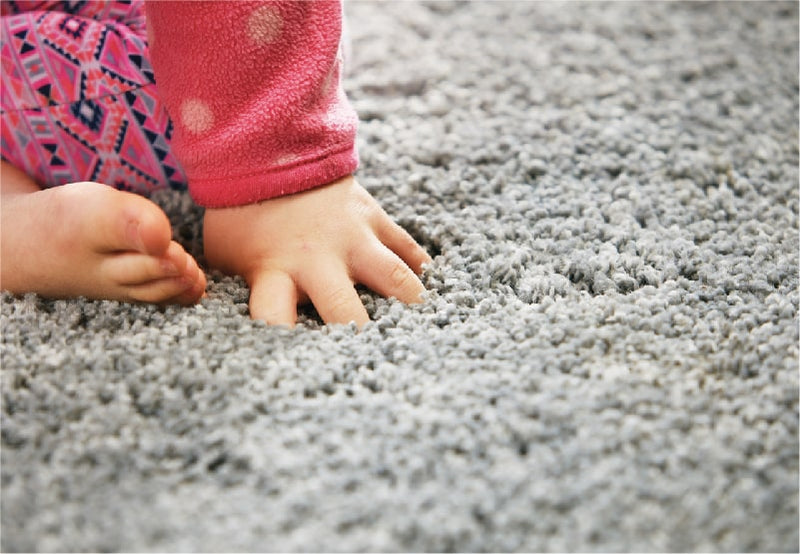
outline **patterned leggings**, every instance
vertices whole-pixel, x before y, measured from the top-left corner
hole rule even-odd
[[[2,78],[0,148],[3,159],[24,171],[45,188],[78,181],[95,181],[145,195],[159,188],[185,189],[186,180],[183,170],[170,151],[172,124],[158,96],[148,56],[143,0],[73,1],[18,0],[0,2]]]

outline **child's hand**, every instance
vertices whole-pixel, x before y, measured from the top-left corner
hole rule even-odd
[[[353,285],[360,282],[383,296],[393,296],[407,303],[418,303],[424,288],[418,277],[422,265],[432,260],[405,230],[392,221],[372,197],[351,176],[332,184],[296,194],[239,207],[206,210],[204,224],[204,245],[206,257],[211,265],[228,273],[242,275],[251,287],[250,304],[251,317],[273,324],[295,325],[297,317],[296,305],[310,300],[326,323],[347,323],[353,321],[360,326],[370,320]]]

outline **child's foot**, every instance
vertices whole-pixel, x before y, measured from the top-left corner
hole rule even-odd
[[[61,298],[84,296],[88,298],[155,303],[194,304],[203,295],[206,284],[205,276],[193,258],[178,244],[172,240],[169,221],[161,209],[145,198],[96,183],[78,183],[42,190],[12,183],[14,175],[5,171],[0,208],[2,228],[0,244],[0,288],[15,293],[34,292],[46,297]]]

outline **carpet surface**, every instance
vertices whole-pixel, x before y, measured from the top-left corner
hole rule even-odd
[[[190,309],[2,296],[2,550],[381,551],[387,550],[470,551],[798,551],[798,3],[351,3],[347,6],[352,49],[347,89],[361,117],[359,179],[390,213],[429,249],[435,260],[425,273],[427,303],[411,307],[361,291],[373,321],[360,333],[347,326],[323,326],[309,308],[294,331],[249,321],[244,281],[212,273],[206,301]],[[178,240],[200,256],[201,214],[186,195],[169,191],[154,198],[170,214]]]

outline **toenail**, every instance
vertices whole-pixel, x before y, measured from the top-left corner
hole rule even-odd
[[[133,220],[128,222],[127,229],[127,236],[129,243],[135,247],[138,251],[143,252],[145,251],[145,246],[139,230],[140,225],[138,221]]]
[[[180,285],[185,289],[183,290],[188,290],[194,287],[196,281],[195,279],[184,276],[179,279]]]
[[[191,273],[194,277],[196,274],[199,269],[195,262],[191,256],[187,256],[187,261],[186,265],[185,270],[187,273]]]
[[[165,274],[170,275],[177,275],[179,272],[176,265],[172,262],[168,260],[160,260],[161,267]]]

